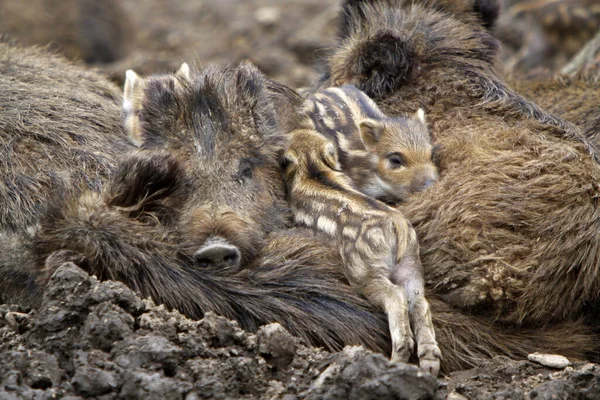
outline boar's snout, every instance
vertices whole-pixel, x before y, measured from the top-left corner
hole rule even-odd
[[[213,239],[208,241],[195,252],[194,255],[196,265],[203,268],[212,267],[218,267],[235,268],[239,267],[241,260],[241,253],[239,249],[225,240],[226,239]]]

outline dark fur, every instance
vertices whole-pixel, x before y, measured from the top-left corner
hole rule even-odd
[[[349,36],[355,26],[370,18],[363,8],[362,4],[382,5],[389,5],[397,9],[403,8],[410,9],[413,5],[417,4],[429,9],[446,13],[466,23],[472,24],[476,26],[483,26],[488,29],[492,29],[495,25],[500,13],[500,4],[498,0],[372,0],[368,1],[362,0],[346,0],[340,14],[340,20],[338,32],[338,38],[343,39]]]
[[[360,6],[361,12],[349,12],[356,22],[328,60],[328,69],[321,87],[351,83],[377,98],[381,108],[387,115],[400,115],[421,106],[425,108],[433,135],[441,144],[442,180],[427,194],[417,195],[403,208],[419,235],[427,281],[448,303],[511,329],[539,326],[558,348],[568,337],[553,335],[554,324],[570,323],[580,326],[585,304],[598,304],[600,246],[598,242],[600,215],[598,204],[600,172],[595,147],[584,138],[580,129],[523,98],[499,78],[492,67],[498,43],[482,28],[453,19],[444,14],[416,5],[407,9],[394,8],[393,1]],[[591,335],[581,348],[591,352],[598,351]]]
[[[132,147],[122,130],[119,110],[121,98],[118,88],[99,75],[72,64],[62,58],[36,48],[26,48],[0,41],[0,91],[2,95],[0,126],[0,205],[0,230],[21,228],[33,224],[44,208],[53,192],[60,192],[67,185],[99,190],[118,157]]]

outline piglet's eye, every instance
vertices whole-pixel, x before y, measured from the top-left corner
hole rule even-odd
[[[387,156],[389,162],[392,169],[396,169],[405,166],[405,161],[404,156],[400,153],[393,153]]]

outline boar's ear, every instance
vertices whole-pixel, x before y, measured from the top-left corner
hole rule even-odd
[[[136,97],[137,93],[140,89],[140,84],[141,78],[132,70],[127,70],[126,75],[126,79],[124,87],[123,112],[124,114],[124,127],[126,132],[133,143],[139,147],[142,143],[142,137],[140,120],[137,114]]]
[[[337,152],[333,143],[329,142],[324,145],[324,147],[322,150],[322,156],[323,160],[327,166],[336,171],[341,171],[341,167],[339,163],[338,158]]]
[[[179,69],[175,74],[178,78],[187,80],[188,82],[191,81],[191,77],[190,68],[188,64],[184,62]]]
[[[126,113],[132,111],[133,103],[134,96],[136,88],[140,80],[139,76],[132,70],[126,70],[126,78],[124,88],[124,99],[123,108]]]
[[[121,161],[112,175],[106,192],[104,196],[105,201],[109,206],[130,207],[142,206],[152,201],[166,197],[173,193],[183,183],[184,175],[184,169],[180,162],[171,154],[164,152],[138,151]]]
[[[498,0],[474,0],[473,6],[473,10],[481,19],[483,25],[486,29],[491,30],[495,25],[500,13],[500,4]]]
[[[420,108],[413,114],[412,119],[416,120],[422,123],[422,124],[426,124],[425,114],[423,109],[421,108]]]
[[[374,151],[380,138],[384,128],[382,123],[378,121],[371,119],[367,119],[359,122],[360,135],[361,139],[367,150]]]
[[[247,61],[243,61],[238,67],[236,71],[236,82],[238,94],[237,98],[241,101],[241,105],[245,111],[250,113],[255,122],[257,129],[256,133],[260,135],[268,135],[277,136],[279,133],[279,120],[271,94],[268,85],[268,80],[260,70],[255,65]]]

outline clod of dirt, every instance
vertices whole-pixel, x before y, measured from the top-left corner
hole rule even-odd
[[[565,357],[560,355],[547,354],[537,353],[533,353],[528,355],[529,360],[551,368],[562,369],[566,368],[570,364],[569,360]]]
[[[338,359],[327,367],[304,395],[308,399],[317,399],[321,398],[334,399],[374,399],[437,399],[442,397],[436,395],[438,385],[435,378],[413,366],[399,363],[393,364],[381,354],[374,354],[359,347],[347,348],[338,355]]]
[[[293,361],[296,349],[295,339],[278,323],[274,323],[261,327],[257,334],[258,348],[258,352],[268,363],[278,370],[284,369]]]

